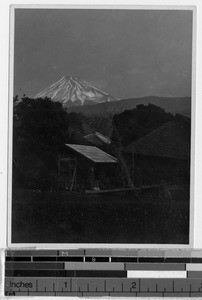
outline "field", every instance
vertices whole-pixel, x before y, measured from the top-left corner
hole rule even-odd
[[[181,244],[185,244],[189,243],[189,202],[180,200],[170,200],[160,199],[157,197],[127,195],[113,196],[79,195],[69,194],[65,192],[45,192],[15,189],[13,190],[12,213],[12,242],[15,243],[129,243],[142,243]]]

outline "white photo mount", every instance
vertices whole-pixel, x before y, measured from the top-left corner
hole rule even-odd
[[[10,43],[10,59],[9,98],[9,157],[8,180],[8,246],[16,249],[21,248],[55,248],[59,249],[64,248],[72,249],[79,248],[119,248],[127,249],[136,248],[166,248],[175,248],[179,249],[181,248],[193,248],[193,217],[194,213],[193,209],[194,205],[194,184],[195,144],[195,97],[195,83],[196,77],[195,72],[196,58],[195,60],[196,46],[196,8],[189,6],[127,6],[113,6],[115,7],[99,6],[51,6],[20,5],[11,6],[10,17],[11,22]],[[12,159],[13,155],[12,151],[13,123],[13,109],[12,100],[15,95],[13,90],[14,84],[14,63],[15,59],[14,42],[14,28],[15,30],[14,22],[15,18],[14,17],[16,9],[49,9],[53,10],[58,9],[91,9],[92,11],[95,9],[103,9],[113,9],[117,10],[126,9],[129,11],[134,10],[191,10],[193,14],[192,35],[192,84],[191,107],[191,164],[190,171],[191,175],[190,190],[190,208],[189,237],[189,244],[138,244],[116,243],[118,244],[110,243],[91,243],[89,240],[89,243],[65,243],[67,242],[57,244],[55,243],[13,243],[11,231],[12,225]]]

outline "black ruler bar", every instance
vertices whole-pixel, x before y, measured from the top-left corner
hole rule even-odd
[[[189,257],[190,258],[186,257],[166,257],[165,259],[165,263],[191,263],[191,258]]]
[[[31,257],[27,256],[17,256],[15,257],[11,256],[7,256],[6,259],[7,263],[9,261],[31,261]]]
[[[139,257],[139,263],[153,263],[151,262],[158,263],[162,263],[164,262],[164,258],[162,257]]]
[[[78,257],[76,256],[77,257],[67,256],[59,256],[61,257],[57,257],[57,261],[59,261],[63,262],[61,261],[66,262],[66,261],[69,262],[67,261],[72,262],[83,262],[84,260],[84,258],[79,256]]]
[[[66,277],[67,273],[68,272],[64,270],[5,270],[5,276],[8,277],[19,277],[20,280],[20,277]],[[74,276],[74,271],[68,271],[69,272],[69,276]]]
[[[109,262],[109,257],[91,257],[87,256],[89,257],[85,257],[85,261],[88,262]]]
[[[111,260],[111,262],[135,262],[133,263],[137,262],[137,257],[112,257]]]
[[[191,263],[202,263],[202,256],[201,258],[193,257],[191,259]]]
[[[52,262],[57,261],[57,257],[55,256],[33,256],[33,261],[54,261]]]

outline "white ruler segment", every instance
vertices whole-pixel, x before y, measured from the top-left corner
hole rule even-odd
[[[185,271],[150,271],[146,271],[143,270],[139,271],[127,271],[127,278],[187,278],[187,272]]]

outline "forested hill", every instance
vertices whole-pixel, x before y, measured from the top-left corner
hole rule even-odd
[[[137,105],[142,104],[144,105],[153,104],[165,110],[166,112],[174,114],[180,114],[185,116],[190,117],[191,113],[191,97],[173,98],[165,97],[147,96],[149,97],[137,98],[133,98],[110,102],[106,102],[94,105],[77,106],[68,108],[66,112],[72,112],[81,113],[86,116],[98,115],[108,117],[106,116],[118,114],[126,110],[130,110],[136,108]]]

